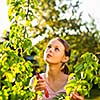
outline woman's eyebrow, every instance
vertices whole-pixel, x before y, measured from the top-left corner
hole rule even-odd
[[[51,46],[51,44],[49,44],[46,46]]]

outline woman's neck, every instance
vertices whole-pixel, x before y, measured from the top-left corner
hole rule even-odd
[[[61,65],[51,65],[47,66],[46,74],[45,75],[45,79],[47,83],[52,90],[56,92],[57,91],[58,91],[64,87],[67,82],[68,77],[69,76],[65,74],[61,71],[60,66]]]
[[[60,79],[66,75],[62,72],[61,73],[60,66],[61,65],[48,65],[47,68],[46,72],[46,76],[48,79],[49,80],[55,81]]]

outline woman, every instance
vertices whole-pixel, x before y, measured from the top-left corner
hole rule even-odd
[[[66,41],[62,39],[57,37],[57,38],[52,39],[48,44],[48,45],[44,53],[44,60],[47,64],[46,71],[45,73],[40,74],[40,79],[38,75],[38,79],[39,79],[36,86],[35,85],[35,89],[33,86],[33,90],[38,91],[38,90],[43,91],[43,96],[41,100],[53,100],[54,97],[62,93],[66,93],[65,89],[64,91],[64,87],[67,83],[68,75],[68,69],[66,65],[64,64],[69,61],[70,53],[71,51],[69,45]],[[33,79],[35,78],[31,78],[30,83],[31,87],[33,83]],[[45,91],[48,94],[46,98]],[[46,87],[47,91],[44,90]]]

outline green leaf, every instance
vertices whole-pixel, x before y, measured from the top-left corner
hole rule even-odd
[[[75,78],[76,73],[75,75],[75,73],[71,73],[68,77],[68,81],[73,80],[71,79]]]
[[[66,100],[70,100],[70,96],[66,96],[65,99]]]
[[[7,78],[7,81],[12,82],[14,78],[13,74],[10,72],[6,72],[5,74]]]
[[[82,71],[83,67],[84,69],[83,64],[79,64],[74,66],[75,70],[75,73]]]

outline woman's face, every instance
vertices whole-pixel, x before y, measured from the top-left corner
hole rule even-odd
[[[44,59],[47,63],[56,64],[63,62],[63,61],[65,58],[65,48],[62,43],[58,40],[56,39],[54,39],[49,42],[47,47],[44,53]]]

